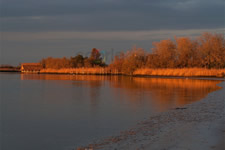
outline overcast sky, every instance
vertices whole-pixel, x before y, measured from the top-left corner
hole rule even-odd
[[[220,33],[224,34],[225,30],[225,4],[224,0],[0,0],[0,23],[1,40],[0,38],[1,51],[0,64],[11,64],[15,65],[24,62],[35,62],[45,57],[52,56],[54,57],[73,56],[80,52],[85,55],[94,47],[104,51],[108,56],[107,60],[111,58],[112,49],[114,49],[114,54],[119,51],[130,49],[133,46],[141,47],[149,51],[153,41],[158,41],[167,38],[172,38],[175,36],[186,36],[195,37],[206,31],[214,33]]]

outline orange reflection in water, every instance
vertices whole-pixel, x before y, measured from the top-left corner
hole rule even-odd
[[[95,108],[98,104],[98,97],[101,93],[101,86],[107,81],[114,92],[114,93],[118,99],[125,99],[131,103],[134,108],[144,97],[150,100],[152,102],[148,105],[154,105],[153,107],[158,111],[163,111],[169,108],[180,107],[186,104],[194,102],[200,100],[208,95],[209,93],[220,89],[221,87],[215,85],[222,81],[209,80],[191,79],[180,79],[158,78],[143,78],[137,77],[115,76],[106,76],[84,75],[64,75],[42,74],[21,74],[21,80],[64,80],[83,81],[87,82],[80,82],[72,83],[76,86],[86,86],[91,88],[88,94],[89,94],[91,98],[91,102]],[[119,87],[123,92],[119,92],[114,89],[118,89]]]
[[[179,107],[192,102],[198,101],[205,97],[211,92],[221,89],[222,88],[216,85],[222,81],[205,80],[189,79],[164,79],[166,80],[160,79],[155,79],[150,81],[147,81],[143,79],[137,79],[137,82],[145,83],[144,84],[143,86],[147,86],[147,88],[150,88],[153,92],[152,91],[153,97],[158,100],[157,101],[153,101],[158,105],[160,109],[166,109],[172,102],[174,106]],[[149,86],[148,82],[152,85]]]
[[[222,81],[211,80],[189,79],[180,79],[158,78],[139,78],[135,77],[137,78],[128,78],[124,80],[122,81],[124,82],[114,82],[113,86],[118,88],[122,88],[126,90],[126,95],[130,95],[130,100],[134,100],[139,98],[135,98],[135,95],[131,94],[133,93],[137,90],[150,92],[151,98],[148,99],[153,99],[154,107],[157,107],[158,112],[159,111],[163,111],[169,108],[174,107],[178,107],[200,100],[205,97],[211,92],[221,89],[222,88],[216,85]]]
[[[93,81],[106,80],[108,76],[104,76],[88,75],[71,75],[55,74],[21,74],[21,80],[69,80],[86,81]]]

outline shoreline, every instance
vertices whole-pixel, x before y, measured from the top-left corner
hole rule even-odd
[[[197,102],[190,104],[188,104],[181,108],[175,108],[170,110],[166,112],[161,113],[146,120],[138,123],[137,126],[126,131],[121,132],[118,136],[109,137],[92,143],[84,147],[77,148],[77,150],[90,149],[101,149],[108,150],[121,149],[127,150],[125,149],[134,150],[138,149],[145,150],[154,149],[159,150],[164,149],[168,150],[169,149],[175,150],[186,149],[191,149],[208,150],[210,149],[221,150],[225,148],[224,142],[225,134],[225,126],[224,128],[225,120],[225,81],[224,81],[217,85],[223,87],[220,90],[210,93],[203,99]]]
[[[24,70],[19,69],[15,70],[15,68],[11,69],[3,69],[5,68],[0,69],[0,72],[15,72],[23,74],[58,74],[79,75],[102,75],[111,76],[116,75],[144,77],[182,77],[189,78],[193,77],[202,78],[206,77],[209,78],[225,78],[225,69],[217,69],[197,68],[164,68],[166,69],[161,68],[157,68],[153,69],[149,68],[142,68],[134,70],[132,73],[121,72],[120,70],[111,68],[109,67],[94,67],[90,68],[67,68],[55,69],[47,68],[49,69],[43,68],[38,70],[35,68],[27,70],[22,69]]]
[[[72,68],[52,69],[43,69],[39,71],[40,74],[44,73],[51,74],[49,73],[58,74],[65,74],[84,75],[116,75],[135,76],[148,76],[153,77],[157,76],[164,77],[208,77],[213,77],[224,78],[225,76],[225,69],[216,69],[196,68],[175,68],[169,69],[171,68],[161,69],[153,69],[147,68],[139,69],[135,70],[132,74],[127,74],[116,69],[112,69],[108,67],[104,68]]]
[[[32,75],[32,74],[47,75],[83,75],[88,76],[88,75],[105,76],[127,76],[134,77],[151,78],[176,78],[180,79],[178,78],[196,79],[206,79],[213,80],[211,79],[216,79],[220,80],[219,79],[223,80],[225,79],[225,75],[224,77],[212,76],[204,75],[206,76],[200,75],[202,76],[181,76],[165,75],[146,75],[148,74],[144,75],[145,74],[141,75],[134,75],[118,74],[112,74],[106,73],[108,74],[92,73],[84,73],[86,74],[78,73],[69,73],[53,72],[48,72],[34,73],[30,72],[24,73],[20,71],[0,71],[0,73],[11,73]]]

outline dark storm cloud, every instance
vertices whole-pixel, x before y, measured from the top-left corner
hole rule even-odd
[[[94,0],[22,0],[3,0],[1,4],[2,9],[1,16],[2,27],[1,28],[2,31],[56,31],[60,30],[63,31],[67,30],[80,31],[129,30],[144,30],[167,29],[187,29],[224,27],[224,2],[221,0],[159,0]]]

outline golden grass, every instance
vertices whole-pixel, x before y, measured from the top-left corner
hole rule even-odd
[[[108,74],[109,72],[107,68],[97,67],[95,68],[70,68],[54,69],[43,69],[39,72],[42,73],[54,73],[69,74],[100,74],[105,75],[103,74]]]
[[[142,69],[138,69],[132,74],[135,75],[142,75],[159,76],[175,76],[192,77],[225,77],[225,69],[214,69],[196,68],[192,68],[174,69],[154,69],[144,68]]]
[[[225,69],[212,69],[198,68],[194,68],[170,69],[159,69],[141,68],[143,69],[138,69],[135,71],[134,71],[133,75],[141,75],[146,76],[144,75],[151,76],[169,76],[188,77],[225,77]],[[50,73],[69,74],[90,74],[94,75],[98,74],[99,75],[114,74],[118,74],[118,72],[113,71],[108,68],[97,67],[95,68],[73,68],[53,69],[43,69],[39,72],[42,73]]]

